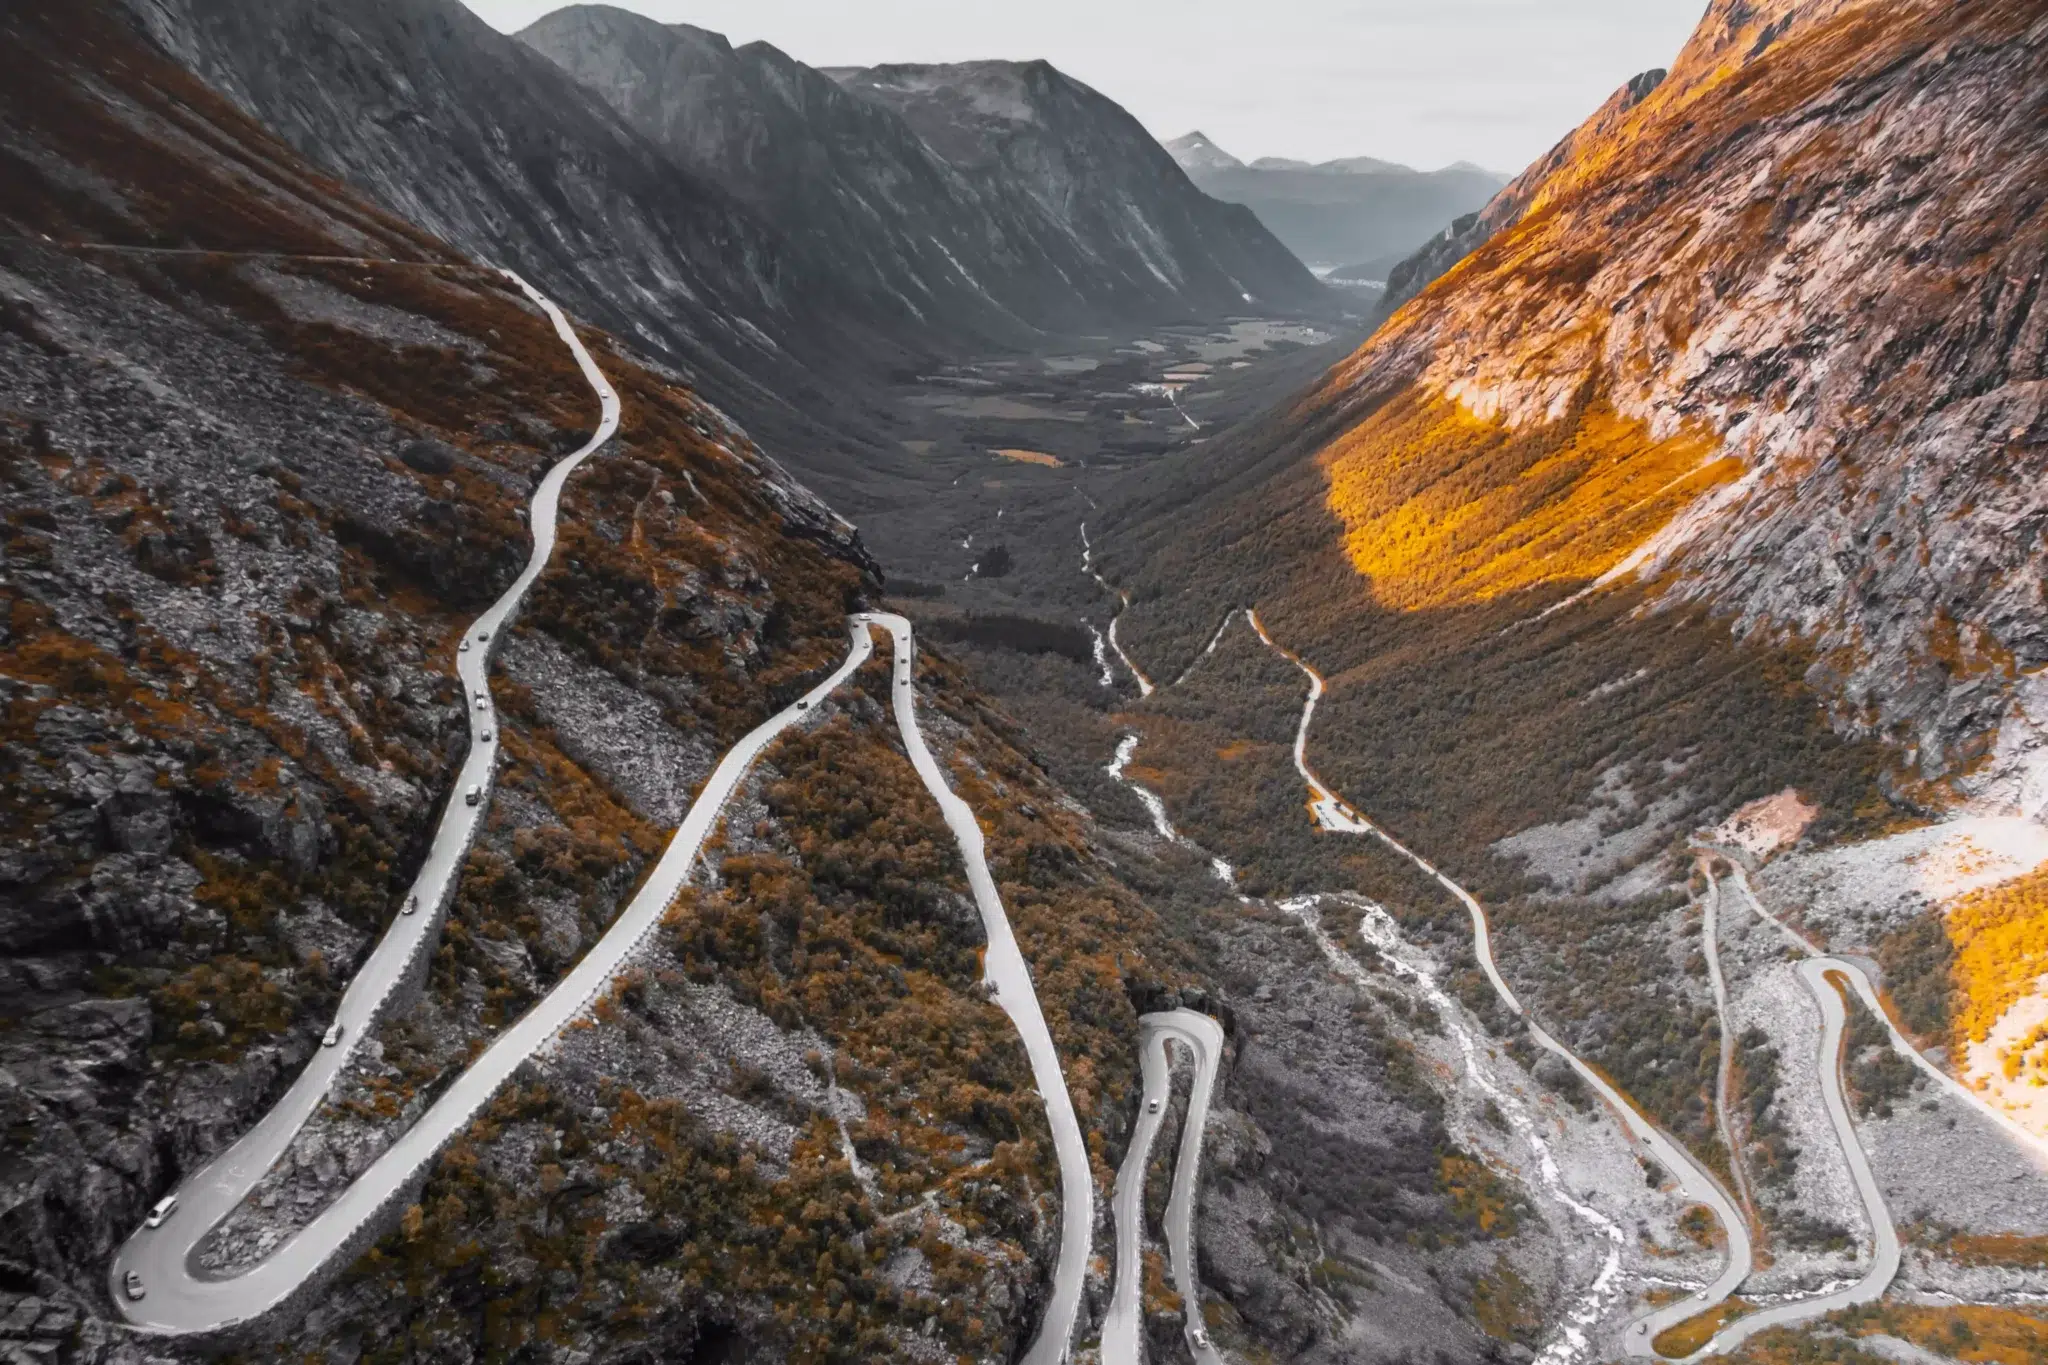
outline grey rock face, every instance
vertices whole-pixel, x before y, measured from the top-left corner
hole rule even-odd
[[[936,155],[973,181],[1002,186],[1023,222],[1035,215],[1044,225],[1032,238],[1061,267],[1078,252],[1103,309],[1158,317],[1174,304],[1187,311],[1330,307],[1318,284],[1247,209],[1219,204],[1194,185],[1171,156],[1122,107],[1042,61],[972,63],[946,66],[890,65],[831,73],[846,89],[897,112]]]
[[[920,121],[889,98],[890,82],[846,74],[844,86],[761,42],[735,49],[721,36],[683,25],[665,25],[607,6],[573,6],[549,15],[518,36],[600,96],[675,159],[741,198],[783,231],[812,268],[860,291],[873,315],[980,339],[1024,341],[1040,331],[1074,331],[1241,310],[1249,291],[1267,308],[1323,307],[1320,289],[1266,234],[1193,192],[1152,140],[1121,109],[1050,69],[1018,68],[1034,98],[1061,105],[1065,122],[1047,128],[1052,155],[987,161],[944,119]],[[1102,210],[1119,196],[1129,199],[1116,213]]]

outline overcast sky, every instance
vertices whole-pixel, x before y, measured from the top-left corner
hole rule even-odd
[[[666,22],[686,22],[725,33],[736,45],[760,38],[815,66],[1042,57],[1122,103],[1164,141],[1197,127],[1241,159],[1275,155],[1317,160],[1365,154],[1430,169],[1463,159],[1503,172],[1517,171],[1593,110],[1613,89],[1639,70],[1668,65],[1705,8],[1703,0],[625,0],[622,5]],[[559,7],[559,0],[464,0],[493,25],[510,32]]]

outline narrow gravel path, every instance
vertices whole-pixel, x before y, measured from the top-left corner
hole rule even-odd
[[[1754,1228],[1758,1220],[1741,1147],[1737,1142],[1732,1111],[1732,1078],[1735,1040],[1730,1024],[1729,997],[1720,957],[1719,936],[1720,886],[1712,871],[1711,859],[1700,859],[1700,868],[1708,883],[1703,907],[1702,944],[1715,1003],[1719,1035],[1719,1054],[1716,1076],[1715,1108],[1717,1129],[1729,1157],[1729,1162],[1739,1199]]]

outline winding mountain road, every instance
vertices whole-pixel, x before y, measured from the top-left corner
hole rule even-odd
[[[178,1187],[176,1210],[160,1228],[141,1228],[118,1252],[110,1270],[111,1298],[138,1327],[169,1332],[208,1332],[262,1315],[354,1246],[360,1231],[414,1177],[424,1158],[396,1173],[415,1154],[410,1133],[385,1154],[385,1181],[375,1189],[361,1182],[261,1265],[232,1278],[211,1278],[197,1268],[192,1254],[208,1232],[234,1209],[283,1153],[320,1104],[364,1037],[432,953],[463,862],[489,810],[498,745],[487,677],[495,646],[553,552],[561,492],[570,474],[613,436],[620,421],[620,401],[559,309],[514,272],[503,275],[546,313],[599,399],[600,421],[590,440],[551,468],[535,491],[529,516],[534,541],[526,566],[514,583],[465,632],[455,659],[472,740],[432,843],[397,916],[345,990],[333,1023],[341,1030],[338,1044],[317,1049],[290,1089],[255,1126]],[[434,1107],[447,1117],[461,1087]],[[129,1275],[136,1276],[145,1299],[132,1298]],[[482,793],[474,806],[459,796],[473,789]]]
[[[2038,1159],[2048,1160],[2048,1145],[1927,1058],[1897,1029],[1863,965],[1831,956],[1762,906],[1749,884],[1744,866],[1727,850],[1709,846],[1695,851],[1728,856],[1733,880],[1756,915],[1776,929],[1806,957],[1798,973],[1820,1006],[1823,1020],[1820,1067],[1825,1106],[1874,1232],[1871,1265],[1856,1282],[1810,1298],[1760,1309],[1730,1323],[1684,1362],[1694,1362],[1735,1349],[1757,1334],[1881,1299],[1898,1273],[1902,1252],[1896,1227],[1857,1134],[1843,1089],[1841,1052],[1849,990],[1885,1025],[1893,1047],[1952,1096],[1971,1105]],[[1311,794],[1310,809],[1319,829],[1374,837],[1415,865],[1466,907],[1472,923],[1475,955],[1496,996],[1524,1022],[1533,1041],[1562,1060],[1607,1103],[1633,1138],[1676,1177],[1685,1196],[1714,1210],[1729,1241],[1725,1269],[1709,1286],[1630,1322],[1621,1345],[1628,1356],[1664,1359],[1651,1344],[1663,1331],[1722,1305],[1748,1277],[1754,1265],[1751,1225],[1724,1188],[1690,1153],[1648,1121],[1619,1091],[1536,1024],[1502,977],[1495,962],[1488,917],[1479,900],[1432,864],[1355,810],[1317,775],[1307,758],[1307,736],[1327,683],[1313,667],[1274,639],[1251,608],[1242,613],[1263,642],[1302,671],[1310,683],[1293,743],[1293,762]],[[1117,1189],[1119,1245],[1117,1293],[1104,1329],[1104,1356],[1109,1365],[1136,1361],[1135,1314],[1139,1209],[1126,1216],[1125,1203],[1142,1197],[1143,1165],[1157,1127],[1157,1115],[1143,1115]],[[1722,1033],[1716,1090],[1718,1118],[1747,1206],[1748,1198],[1728,1114],[1734,1041],[1728,1030],[1728,992],[1717,950],[1722,887],[1710,872],[1704,915],[1705,953]],[[1155,1091],[1153,1068],[1165,1068],[1163,1044],[1148,1037],[1144,1059],[1148,1102]],[[1138,788],[1163,831],[1172,829],[1156,796]],[[1121,778],[1136,736],[1122,744],[1110,774]],[[1302,913],[1312,935],[1321,932],[1311,913]],[[1142,673],[1118,650],[1149,696]],[[1084,554],[1084,569],[1110,590]],[[1372,941],[1370,914],[1360,929]],[[1230,617],[1208,645],[1213,650]]]
[[[1820,1007],[1823,1023],[1818,1067],[1825,1106],[1875,1234],[1870,1268],[1857,1282],[1837,1291],[1763,1309],[1722,1328],[1700,1351],[1684,1359],[1689,1362],[1732,1350],[1762,1331],[1815,1319],[1839,1310],[1879,1300],[1895,1278],[1901,1263],[1901,1245],[1897,1230],[1853,1124],[1842,1084],[1842,1043],[1846,1020],[1844,997],[1850,965],[1831,957],[1813,957],[1799,963],[1798,974]]]
[[[1138,1365],[1142,1358],[1142,1254],[1144,1176],[1171,1086],[1169,1040],[1189,1048],[1196,1067],[1165,1219],[1169,1255],[1175,1287],[1183,1301],[1185,1339],[1197,1365],[1222,1365],[1222,1358],[1210,1342],[1200,1314],[1200,1286],[1195,1266],[1193,1227],[1203,1138],[1224,1042],[1223,1028],[1213,1017],[1186,1009],[1141,1015],[1142,1108],[1112,1196],[1116,1233],[1116,1278],[1100,1336],[1103,1365]]]
[[[1085,1144],[1064,1075],[1025,960],[1018,945],[986,860],[982,831],[971,806],[952,791],[917,726],[911,672],[914,650],[910,622],[894,614],[870,613],[853,619],[887,628],[893,637],[894,713],[907,753],[957,841],[987,938],[984,979],[1022,1037],[1053,1136],[1060,1175],[1062,1214],[1060,1249],[1053,1274],[1052,1293],[1036,1339],[1023,1358],[1023,1365],[1057,1365],[1066,1359],[1077,1319],[1091,1245],[1094,1216],[1093,1181]]]
[[[1860,1000],[1885,1027],[1893,1049],[1938,1085],[1945,1093],[1976,1110],[2041,1165],[2048,1169],[2048,1143],[1928,1058],[1898,1029],[1864,966],[1851,960],[1830,957],[1821,947],[1767,910],[1756,896],[1743,864],[1726,849],[1711,848],[1728,860],[1732,879],[1756,916],[1779,933],[1804,956],[1816,959],[1826,958],[1845,975]]]
[[[452,792],[479,791],[476,805],[452,798],[408,898],[342,997],[337,1044],[320,1048],[283,1098],[245,1135],[179,1186],[174,1210],[156,1227],[143,1226],[119,1249],[109,1270],[110,1297],[141,1332],[221,1337],[312,1294],[374,1240],[416,1192],[440,1150],[471,1123],[522,1062],[548,1050],[638,952],[688,878],[726,803],[762,752],[788,727],[806,717],[873,655],[872,626],[891,635],[894,716],[907,754],[957,842],[987,939],[985,982],[1022,1037],[1052,1130],[1060,1175],[1061,1238],[1049,1304],[1025,1365],[1059,1365],[1067,1356],[1079,1308],[1093,1225],[1093,1186],[1083,1137],[1029,972],[987,865],[982,833],[972,808],[952,791],[918,729],[912,673],[915,649],[909,621],[885,612],[852,616],[848,656],[828,677],[742,738],[721,759],[642,887],[594,946],[547,996],[496,1038],[426,1111],[320,1213],[263,1261],[233,1275],[212,1275],[196,1262],[199,1245],[244,1199],[326,1097],[351,1054],[434,947],[463,862],[486,814],[497,745],[487,683],[490,653],[553,552],[561,489],[571,473],[617,431],[620,402],[559,309],[509,270],[505,276],[546,312],[600,400],[601,421],[589,442],[549,470],[532,499],[532,554],[517,581],[465,633],[455,661],[471,721],[471,747]]]
[[[1602,1097],[1632,1137],[1675,1177],[1687,1198],[1708,1206],[1722,1223],[1729,1245],[1723,1273],[1698,1294],[1640,1318],[1625,1331],[1624,1346],[1631,1355],[1652,1355],[1649,1343],[1663,1329],[1725,1300],[1752,1273],[1754,1253],[1749,1228],[1734,1200],[1689,1152],[1646,1119],[1620,1091],[1537,1024],[1502,977],[1494,959],[1489,919],[1479,900],[1427,860],[1356,811],[1320,779],[1306,759],[1306,744],[1316,705],[1325,692],[1327,683],[1313,667],[1273,639],[1254,611],[1247,608],[1246,617],[1263,642],[1306,674],[1310,685],[1293,746],[1295,766],[1312,793],[1311,810],[1319,826],[1327,831],[1372,836],[1432,878],[1467,909],[1473,929],[1475,957],[1499,999],[1524,1023],[1532,1040],[1571,1067],[1587,1086]]]
[[[1739,1200],[1755,1225],[1755,1207],[1732,1115],[1732,1079],[1735,1040],[1729,1020],[1729,997],[1719,951],[1720,887],[1708,860],[1701,860],[1708,885],[1703,907],[1702,946],[1715,1005],[1719,1036],[1715,1097],[1716,1128],[1726,1149]]]

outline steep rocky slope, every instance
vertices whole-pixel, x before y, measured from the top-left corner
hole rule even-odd
[[[902,117],[760,42],[733,49],[721,36],[603,6],[574,6],[549,15],[518,36],[602,97],[673,156],[759,210],[823,271],[861,292],[869,314],[946,330],[965,341],[1034,341],[1044,332],[1098,331],[1239,310],[1245,301],[1197,262],[1167,257],[1160,264],[1176,284],[1129,278],[1114,262],[1124,246],[1047,210],[1025,184],[1003,175],[969,177],[935,154]],[[1315,288],[1269,244],[1228,239],[1233,248],[1264,250],[1269,260],[1263,274],[1234,261],[1230,267],[1274,307],[1322,303]],[[1140,199],[1135,212],[1163,222],[1172,210]],[[1121,110],[1103,100],[1091,114],[1128,124]]]
[[[1998,809],[2038,814],[2032,675],[2042,661],[2042,470],[2048,315],[2041,307],[2048,27],[2035,5],[1719,2],[1660,85],[1623,92],[1513,196],[1512,221],[1396,314],[1364,347],[1289,408],[1169,463],[1134,493],[1100,558],[1135,597],[1122,638],[1160,676],[1196,655],[1228,605],[1255,602],[1274,632],[1331,676],[1313,741],[1326,777],[1495,900],[1508,974],[1557,1025],[1700,1151],[1716,1145],[1706,1120],[1710,999],[1687,938],[1685,838],[1745,801],[1795,786],[1820,812],[1803,837],[1820,843],[1975,797]],[[1268,886],[1299,885],[1308,853],[1280,850],[1246,868]],[[1945,970],[1932,950],[1914,959],[1900,939],[1884,955],[1909,975]],[[1187,762],[1231,745],[1231,725],[1217,716]],[[1904,921],[1878,918],[1856,932],[1868,952]],[[1226,805],[1281,801],[1234,778]]]
[[[1501,186],[1499,176],[1462,164],[1429,173],[1364,156],[1317,164],[1266,157],[1246,165],[1195,132],[1167,146],[1197,185],[1215,198],[1247,206],[1301,259],[1317,266],[1352,266],[1378,262],[1376,278],[1385,278],[1387,265],[1400,260],[1453,221],[1480,210]]]
[[[1572,161],[1575,149],[1618,136],[1620,120],[1662,82],[1668,72],[1660,68],[1637,74],[1616,91],[1587,121],[1566,135],[1551,150],[1512,179],[1479,208],[1459,217],[1397,264],[1386,275],[1388,287],[1384,305],[1389,312],[1414,296],[1480,245],[1521,218],[1552,174]]]
[[[1308,517],[1319,529],[1292,546],[1262,531],[1260,577],[1277,587],[1308,553],[1339,552],[1362,607],[1408,613],[1557,601],[1602,576],[1656,583],[1664,601],[1708,604],[1746,642],[1796,644],[1818,656],[1812,675],[1841,733],[1896,741],[1925,778],[1957,774],[1989,745],[2021,681],[2048,649],[2029,603],[2039,591],[2037,464],[2048,315],[2040,311],[2043,28],[2030,6],[1716,5],[1668,78],[1640,96],[1625,91],[1514,194],[1513,222],[1402,311],[1279,423],[1293,449],[1251,442],[1259,466],[1200,455],[1203,481],[1228,483],[1230,495],[1200,494],[1241,526]],[[1244,497],[1266,471],[1309,507]]]
[[[596,404],[548,321],[493,273],[345,192],[149,46],[108,5],[16,6],[0,22],[14,64],[0,103],[0,495],[6,587],[0,594],[0,1115],[1,1339],[38,1359],[162,1358],[120,1334],[104,1296],[109,1253],[159,1195],[250,1124],[317,1045],[335,1000],[409,881],[466,744],[454,636],[524,563],[526,503],[538,474],[588,433]],[[804,1357],[914,1337],[934,1349],[1001,1355],[1032,1330],[1050,1254],[1052,1157],[1015,1032],[974,987],[979,932],[949,840],[890,734],[882,675],[770,754],[706,878],[595,1025],[534,1066],[444,1162],[399,1228],[269,1352],[357,1350],[681,1355],[720,1333]],[[594,331],[588,342],[624,400],[622,430],[566,487],[560,540],[493,677],[503,757],[496,797],[415,1004],[388,1019],[274,1177],[202,1257],[235,1265],[299,1222],[380,1149],[473,1054],[575,963],[632,891],[721,749],[845,651],[845,615],[877,582],[851,531],[671,374]],[[975,801],[1092,1139],[1108,1160],[1129,1120],[1134,1004],[1193,982],[1172,951],[1145,969],[1153,917],[1094,854],[1087,827],[943,660],[928,660],[935,744]],[[850,1176],[843,1143],[858,1141],[871,1194]]]
[[[858,401],[831,426],[814,420],[823,390],[860,394],[875,372],[921,353],[915,338],[874,318],[830,274],[806,269],[777,231],[709,180],[678,166],[595,97],[525,46],[491,29],[457,0],[376,0],[364,5],[308,0],[252,7],[223,0],[134,0],[132,8],[167,51],[322,168],[348,181],[381,205],[483,259],[518,269],[566,305],[663,356],[775,448],[801,452],[811,472],[831,476],[876,463],[879,443],[862,440]]]
[[[1329,298],[1302,265],[1249,212],[1205,196],[1143,127],[1113,101],[1041,61],[1024,63],[994,61],[941,66],[897,65],[828,72],[852,93],[896,111],[931,150],[969,180],[1000,185],[1019,213],[1036,220],[1031,239],[1040,250],[1057,250],[1056,267],[1077,255],[1089,262],[1087,277],[1102,309],[1156,317],[1175,302],[1220,311],[1330,308]]]

